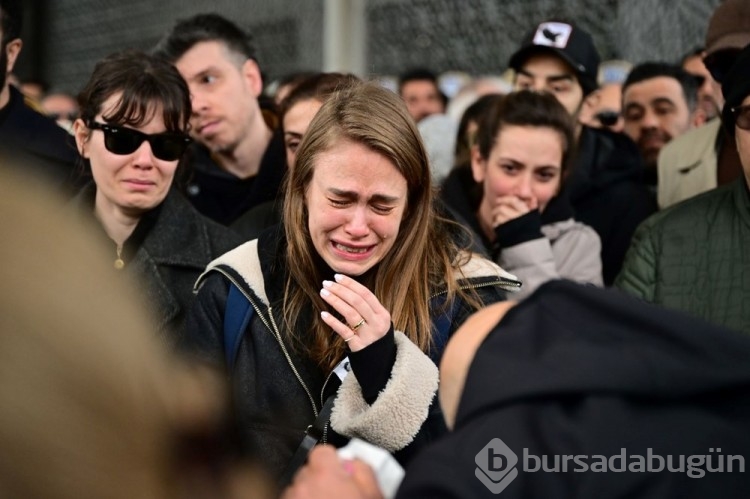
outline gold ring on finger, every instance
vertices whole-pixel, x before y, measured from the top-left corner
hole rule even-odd
[[[351,330],[356,332],[360,327],[366,323],[365,319],[363,317],[358,323],[353,326],[349,326]]]

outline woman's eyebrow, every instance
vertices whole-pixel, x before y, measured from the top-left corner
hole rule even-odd
[[[337,196],[350,199],[358,199],[359,195],[357,192],[344,190],[335,188],[327,188],[328,192]],[[400,200],[400,196],[392,196],[384,194],[374,194],[369,197],[369,201],[373,201],[387,203],[394,203]]]

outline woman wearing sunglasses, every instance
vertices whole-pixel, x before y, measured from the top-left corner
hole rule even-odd
[[[482,115],[471,157],[471,167],[456,167],[443,184],[443,201],[465,219],[483,250],[505,269],[524,283],[519,297],[525,297],[547,280],[561,278],[602,285],[601,243],[594,229],[574,220],[572,209],[562,187],[568,171],[574,139],[573,123],[562,105],[551,94],[524,91],[507,94]]]
[[[124,52],[111,55],[97,64],[88,82],[79,96],[80,116],[73,125],[76,144],[82,159],[90,168],[94,180],[76,197],[75,206],[92,215],[111,246],[113,269],[130,272],[140,280],[148,302],[153,304],[160,329],[177,335],[181,329],[185,311],[192,298],[192,284],[209,261],[242,242],[234,233],[204,218],[171,186],[182,155],[190,141],[187,134],[191,106],[188,88],[176,69],[168,63],[139,52]]]

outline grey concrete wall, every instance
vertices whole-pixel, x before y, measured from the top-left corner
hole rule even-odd
[[[620,58],[636,62],[648,59],[675,60],[695,46],[702,45],[710,15],[720,0],[416,0],[410,1],[370,0],[368,14],[368,44],[369,64],[375,72],[396,73],[406,65],[427,65],[440,71],[456,69],[478,74],[502,71],[523,35],[541,20],[553,18],[573,20],[592,34],[603,59]]]
[[[502,72],[519,39],[536,21],[551,17],[573,19],[592,33],[604,58],[624,58],[635,62],[647,59],[675,60],[689,49],[702,43],[709,16],[720,0],[367,0],[365,9],[366,43],[366,66],[368,74],[396,74],[410,65],[426,65],[439,72],[455,69],[481,74]],[[215,0],[211,2],[187,0],[51,0],[47,2],[46,25],[47,36],[42,38],[43,76],[58,88],[76,91],[88,76],[96,60],[111,52],[129,47],[149,49],[178,18],[209,10],[220,12],[255,34],[262,68],[270,79],[296,69],[321,69],[323,59],[323,0]]]
[[[216,0],[212,2],[184,0],[55,0],[50,2],[48,35],[44,48],[44,58],[47,62],[43,76],[55,86],[68,91],[76,91],[86,81],[96,61],[112,52],[128,48],[149,50],[178,19],[209,11],[219,12],[253,34],[262,68],[268,75],[280,75],[298,68],[319,69],[322,64],[321,28],[322,24],[322,0],[255,0],[251,1],[231,0]]]

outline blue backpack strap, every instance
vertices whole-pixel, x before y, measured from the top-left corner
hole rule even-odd
[[[450,329],[453,323],[456,307],[458,302],[454,300],[450,308],[441,311],[439,315],[433,317],[432,332],[433,330],[433,345],[429,356],[438,364],[449,339]],[[446,296],[442,294],[433,298],[430,302],[430,308],[434,311],[439,311],[444,307]]]
[[[230,283],[226,305],[223,326],[225,359],[228,373],[232,373],[239,349],[243,334],[249,323],[254,313],[254,309],[245,295],[241,292],[239,288],[232,283]]]

